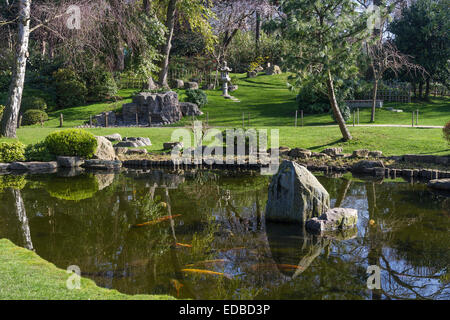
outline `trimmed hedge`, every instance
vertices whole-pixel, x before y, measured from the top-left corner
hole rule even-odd
[[[67,130],[58,131],[54,132],[47,136],[45,140],[45,144],[49,151],[53,154],[57,156],[76,156],[85,158],[89,159],[93,156],[97,148],[97,141],[94,135],[84,130],[80,129],[65,129]]]
[[[25,150],[25,159],[28,161],[36,161],[45,162],[52,161],[56,160],[56,156],[52,154],[51,154],[46,145],[45,142],[41,142],[33,145],[28,145]]]
[[[190,89],[186,90],[186,97],[187,95],[186,101],[189,102],[197,104],[198,107],[201,108],[207,104],[208,103],[208,99],[207,96],[204,91],[203,91],[199,89]]]
[[[40,97],[30,96],[24,96],[22,99],[20,111],[23,115],[27,110],[39,110],[44,111],[47,109],[47,105],[45,100],[44,99]]]
[[[0,162],[8,162],[23,161],[24,159],[25,145],[20,142],[16,141],[18,142],[0,142]]]
[[[44,111],[40,110],[31,109],[26,111],[23,115],[22,121],[22,125],[32,125],[44,122],[48,120],[48,115]]]

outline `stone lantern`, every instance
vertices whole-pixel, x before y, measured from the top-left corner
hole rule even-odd
[[[220,69],[221,73],[221,78],[223,86],[222,88],[223,92],[222,96],[227,97],[229,97],[228,90],[228,84],[231,80],[231,78],[229,76],[229,72],[231,72],[233,70],[227,66],[227,62],[225,60],[222,68]]]

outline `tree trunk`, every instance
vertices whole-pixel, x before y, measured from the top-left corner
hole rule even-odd
[[[331,74],[331,73],[328,69],[328,77],[327,82],[328,94],[331,106],[337,122],[341,131],[343,138],[345,141],[352,140],[352,137],[346,125],[339,108],[337,102],[335,94],[333,80]]]
[[[16,58],[11,81],[6,107],[2,118],[0,135],[11,138],[15,138],[18,118],[21,102],[23,90],[26,66],[28,55],[28,49],[30,30],[30,10],[31,0],[20,0],[19,15],[20,15],[18,29],[18,38]]]
[[[260,11],[256,11],[256,28],[255,32],[256,46],[256,50],[255,50],[257,58],[260,54],[260,42],[261,24],[261,16],[259,12]]]
[[[162,56],[163,54],[163,59],[161,63],[161,68],[159,78],[159,82],[162,87],[168,87],[168,80],[169,60],[170,52],[172,47],[171,43],[173,35],[175,23],[176,4],[178,0],[170,0],[168,6],[167,12],[166,25],[168,32],[166,42],[163,48]]]
[[[377,95],[378,81],[375,77],[374,81],[373,90],[372,113],[371,111],[371,122],[375,122],[375,115],[376,109]]]
[[[430,80],[429,76],[426,80],[426,86],[424,99],[427,100],[429,99],[430,89]]]
[[[23,199],[21,195],[21,191],[13,189],[12,192],[15,200],[15,204],[16,212],[20,225],[22,233],[24,247],[30,250],[34,250],[30,231],[28,219],[26,213],[25,207]]]
[[[421,80],[419,83],[419,91],[418,98],[421,99],[422,99],[423,86],[423,82]]]

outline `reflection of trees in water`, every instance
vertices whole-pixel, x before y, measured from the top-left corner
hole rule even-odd
[[[147,173],[117,175],[111,185],[95,193],[94,197],[76,202],[50,197],[45,188],[53,178],[49,176],[31,178],[21,193],[0,192],[0,234],[20,242],[24,233],[20,225],[20,214],[26,211],[34,245],[41,256],[62,268],[72,264],[80,265],[82,271],[102,286],[113,287],[128,293],[175,293],[169,280],[176,278],[183,286],[179,293],[181,298],[236,299],[270,298],[315,299],[402,298],[408,297],[437,298],[448,297],[448,284],[440,279],[443,273],[448,273],[448,209],[443,198],[431,193],[423,186],[385,182],[381,184],[356,182],[348,179],[319,178],[329,192],[336,206],[351,207],[357,203],[359,211],[361,238],[343,240],[331,237],[321,238],[310,236],[297,226],[283,225],[265,225],[263,218],[263,209],[267,200],[267,185],[270,178],[241,173],[232,176],[200,171],[167,173],[161,170],[154,170]],[[371,292],[366,287],[366,267],[370,264],[378,264],[382,269],[382,292]],[[180,270],[191,264],[196,268],[231,274],[232,280],[221,277],[182,273]],[[135,229],[127,227],[175,213],[183,216],[153,226]],[[192,248],[178,247],[176,243],[189,244]],[[368,223],[371,218],[376,222],[372,227]],[[217,259],[218,263],[200,263]],[[8,213],[17,212],[19,216]]]

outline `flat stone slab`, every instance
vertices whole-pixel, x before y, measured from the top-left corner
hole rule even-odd
[[[120,169],[122,166],[122,162],[117,160],[112,161],[108,160],[86,160],[82,167],[87,169],[100,170],[113,170]]]
[[[141,155],[146,154],[149,152],[145,149],[128,149],[126,153],[128,155]]]
[[[58,167],[58,163],[55,161],[51,162],[15,162],[11,163],[10,167],[10,170],[21,171],[27,171],[35,173],[36,172],[55,172]]]
[[[306,229],[311,232],[316,233],[320,233],[326,231],[332,231],[348,229],[355,227],[358,219],[358,214],[356,209],[346,208],[334,208],[328,210],[323,214],[319,217],[315,217],[307,221],[305,225]]]
[[[450,191],[450,179],[437,179],[429,181],[428,186],[429,187],[435,189],[441,190]]]
[[[10,164],[8,163],[0,163],[0,171],[5,171],[9,170],[10,166]]]
[[[118,133],[113,134],[104,136],[107,140],[112,141],[110,142],[122,141],[122,138],[120,134]]]

